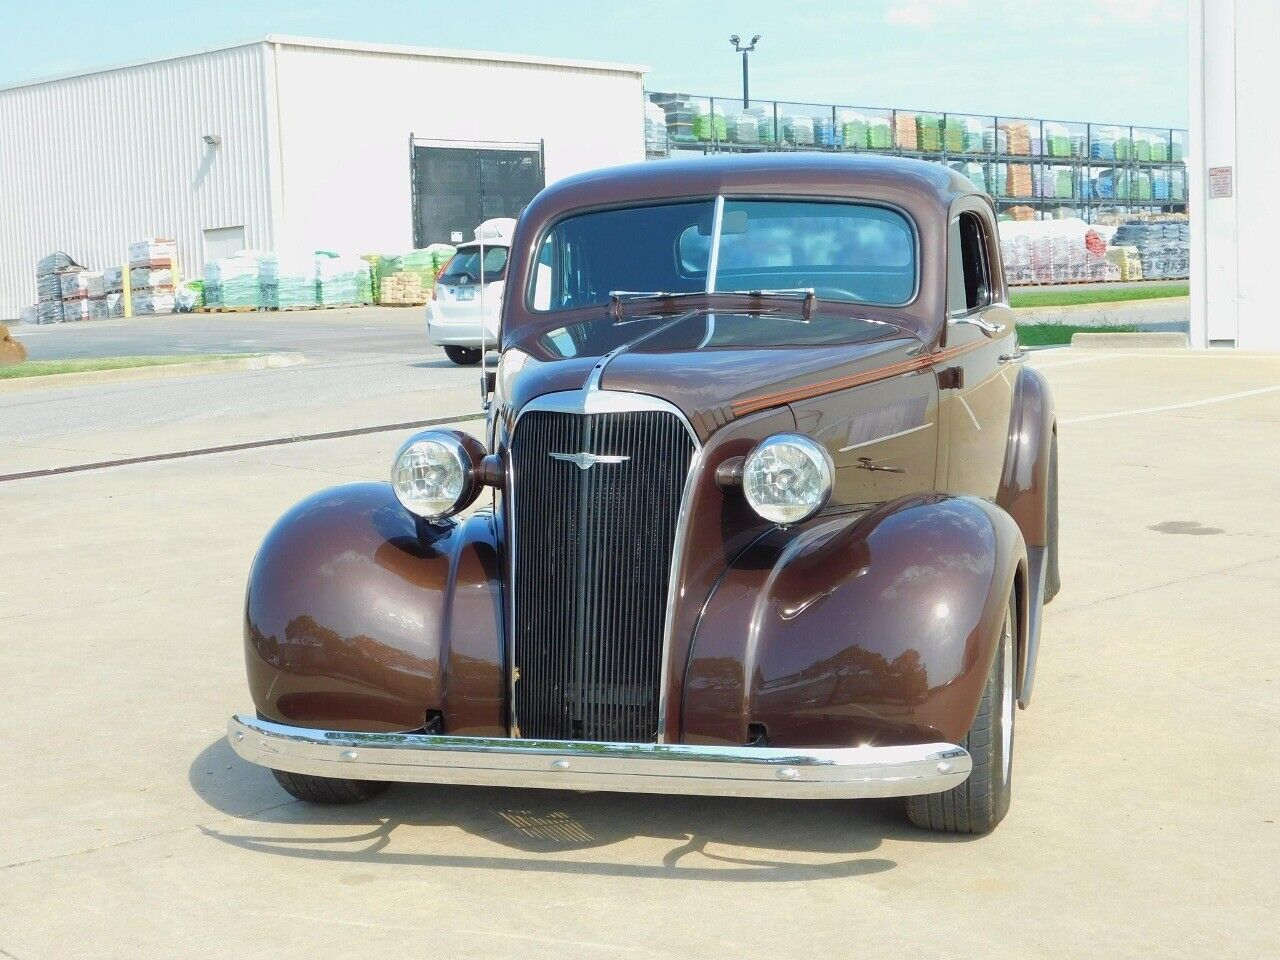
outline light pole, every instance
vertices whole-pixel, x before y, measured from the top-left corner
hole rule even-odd
[[[754,35],[748,45],[742,45],[740,37],[736,34],[728,38],[734,47],[735,51],[742,53],[743,99],[743,109],[749,109],[749,78],[748,55],[756,49],[756,45],[761,38],[761,35]]]

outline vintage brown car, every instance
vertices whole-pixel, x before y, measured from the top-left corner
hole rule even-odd
[[[654,162],[583,174],[546,188],[521,215],[511,246],[497,371],[486,374],[487,443],[453,429],[418,433],[397,454],[390,479],[326,489],[295,506],[270,532],[252,564],[244,623],[248,677],[256,712],[233,717],[228,734],[239,755],[271,769],[291,795],[319,803],[367,799],[391,781],[784,798],[904,797],[912,823],[958,833],[989,832],[1009,808],[1015,707],[1031,696],[1043,604],[1057,591],[1056,421],[1045,380],[1021,363],[990,200],[948,167],[912,160],[796,154]]]

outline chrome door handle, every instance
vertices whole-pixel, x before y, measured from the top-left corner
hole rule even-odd
[[[1006,329],[1006,324],[988,321],[979,317],[969,316],[963,316],[952,319],[951,322],[958,325],[971,325],[977,327],[988,337],[1000,336]]]
[[[1016,352],[1002,355],[998,358],[1001,363],[1014,363],[1024,361],[1028,352],[1020,347]]]

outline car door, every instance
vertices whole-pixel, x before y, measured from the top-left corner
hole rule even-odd
[[[997,492],[1007,446],[1014,381],[1012,366],[1020,359],[1013,314],[1008,306],[993,215],[980,198],[964,198],[954,206],[948,234],[948,313],[943,350],[945,357],[938,367],[940,405],[947,438],[939,467],[946,491],[993,499]]]

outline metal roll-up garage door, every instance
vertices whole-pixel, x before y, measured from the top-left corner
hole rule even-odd
[[[411,172],[414,242],[417,249],[436,242],[450,243],[457,233],[467,240],[472,239],[475,227],[485,220],[497,217],[516,217],[545,185],[542,143],[500,143],[411,139]]]

